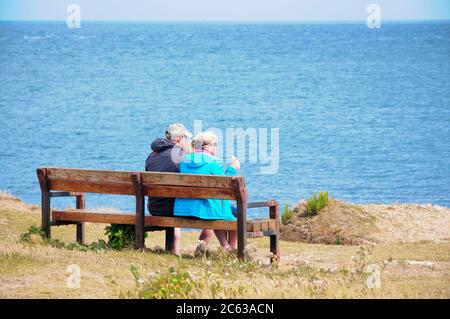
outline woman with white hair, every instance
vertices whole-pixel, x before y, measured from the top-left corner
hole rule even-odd
[[[217,136],[212,132],[207,131],[198,134],[192,138],[192,142],[193,153],[185,155],[179,166],[180,173],[194,174],[221,175],[234,176],[240,168],[240,163],[235,157],[230,165],[224,170],[220,160],[216,157],[217,153]],[[194,199],[176,198],[174,208],[174,216],[179,216],[212,220],[235,220],[236,218],[233,214],[229,200],[209,199]],[[222,247],[227,250],[236,249],[237,239],[236,231],[213,230]],[[205,229],[200,236],[200,240],[204,240],[206,244],[210,237]]]

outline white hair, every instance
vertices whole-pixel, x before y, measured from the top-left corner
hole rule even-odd
[[[166,138],[173,141],[177,139],[180,135],[181,136],[191,137],[192,135],[185,127],[183,124],[179,123],[174,123],[169,126],[165,132],[165,134]]]
[[[207,131],[199,133],[192,138],[192,144],[194,149],[202,149],[208,145],[217,144],[218,138],[216,134],[214,132],[210,131]]]

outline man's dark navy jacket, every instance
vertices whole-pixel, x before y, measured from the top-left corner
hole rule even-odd
[[[165,172],[179,172],[179,164],[183,157],[183,150],[171,141],[165,138],[158,138],[152,142],[151,146],[152,152],[146,159],[145,169],[146,171]],[[152,215],[165,216],[173,216],[173,210],[175,198],[167,198],[149,197],[148,206],[149,211]]]

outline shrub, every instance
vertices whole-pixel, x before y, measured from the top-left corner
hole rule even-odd
[[[282,223],[283,224],[285,225],[288,224],[293,217],[294,216],[294,212],[291,210],[289,208],[288,204],[285,204],[284,208],[283,208],[281,217]]]
[[[308,216],[312,216],[318,214],[320,210],[322,210],[328,203],[328,201],[329,197],[328,192],[321,192],[318,194],[315,193],[307,200],[306,205],[306,215]]]
[[[135,240],[135,226],[133,225],[112,224],[104,229],[106,230],[105,234],[108,238],[108,245],[111,249],[120,250],[126,248],[132,248]],[[145,233],[144,237],[148,236]]]

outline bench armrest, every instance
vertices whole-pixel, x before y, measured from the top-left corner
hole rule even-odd
[[[247,204],[247,208],[251,208],[268,207],[274,207],[278,206],[278,204],[275,200],[271,200],[269,201],[265,201],[249,203]]]
[[[57,197],[74,196],[83,196],[84,194],[85,193],[75,192],[50,192],[50,197]]]
[[[61,197],[72,196],[76,197],[76,208],[79,209],[84,209],[85,207],[85,193],[79,192],[67,192],[60,191],[56,192],[49,192],[49,196],[52,197]]]
[[[269,211],[270,219],[274,219],[278,220],[279,218],[279,211],[278,206],[279,208],[278,202],[274,200],[270,200],[270,201],[257,202],[249,203],[247,204],[247,208],[252,208],[269,207]]]

